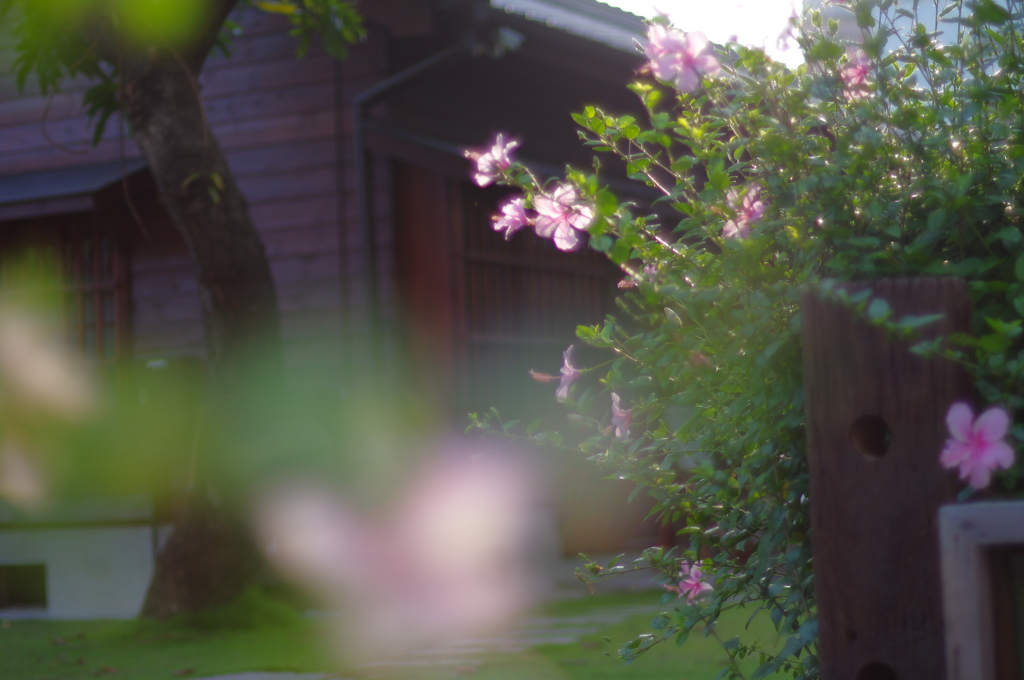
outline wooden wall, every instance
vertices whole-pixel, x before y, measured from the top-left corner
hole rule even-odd
[[[231,57],[212,55],[199,78],[207,114],[249,205],[266,248],[280,298],[287,360],[296,378],[315,376],[328,383],[341,381],[345,361],[367,355],[368,295],[366,248],[357,220],[351,149],[351,104],[353,96],[377,81],[459,40],[467,17],[461,8],[432,14],[422,0],[389,0],[390,11],[370,12],[370,38],[351,50],[348,60],[338,63],[316,48],[299,61],[285,19],[249,10],[237,17],[245,31],[233,41]],[[396,89],[386,102],[370,109],[373,117],[459,147],[485,144],[495,126],[525,136],[527,151],[556,167],[581,151],[567,114],[585,102],[611,100],[615,109],[636,105],[624,86],[637,59],[519,18],[496,14],[501,22],[514,24],[529,36],[521,52],[499,60],[463,55]],[[90,146],[90,127],[80,104],[85,82],[71,82],[51,98],[43,98],[32,81],[20,96],[11,69],[14,59],[12,37],[0,27],[0,176],[140,157],[114,116],[98,146]],[[159,239],[135,234],[131,256],[133,337],[136,359],[205,354],[200,309],[192,265],[181,242],[170,231],[156,229]],[[374,217],[378,243],[380,313],[387,329],[398,331],[401,300],[395,284],[394,213],[393,163],[410,145],[391,142],[391,150],[377,148],[370,162]],[[469,165],[457,156],[426,164],[446,176],[465,176]],[[530,72],[541,76],[530,92]],[[384,353],[392,358],[397,350],[393,342]]]
[[[284,19],[248,11],[239,17],[245,32],[233,41],[231,57],[212,55],[199,78],[207,114],[241,188],[249,200],[252,217],[266,247],[281,304],[287,362],[296,378],[313,375],[332,381],[340,370],[342,246],[338,218],[348,218],[347,180],[338,176],[339,78],[357,89],[382,69],[378,46],[372,43],[354,51],[351,59],[341,66],[317,48],[299,61]],[[75,81],[48,101],[31,82],[24,95],[18,95],[10,69],[14,56],[10,35],[0,37],[0,176],[117,160],[122,153],[130,159],[140,156],[131,139],[120,139],[116,116],[99,145],[91,147],[89,124],[80,104],[85,84]],[[200,307],[192,263],[181,241],[159,224],[152,239],[136,233],[132,241],[132,311],[135,358],[140,359],[205,353]]]

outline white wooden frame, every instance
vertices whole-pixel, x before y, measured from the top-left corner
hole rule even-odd
[[[992,548],[1008,546],[1024,546],[1024,501],[1005,501],[946,505],[939,509],[939,523],[947,668],[947,680],[996,680],[995,658],[994,615],[992,599],[991,566],[986,553]]]

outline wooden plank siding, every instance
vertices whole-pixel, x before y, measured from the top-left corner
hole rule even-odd
[[[287,20],[250,10],[238,15],[244,31],[233,43],[230,56],[211,55],[199,79],[206,114],[249,205],[252,218],[264,242],[280,299],[288,365],[330,364],[325,381],[342,379],[334,370],[343,359],[369,355],[367,251],[357,217],[351,134],[353,97],[371,85],[460,40],[465,23],[461,8],[429,10],[418,0],[388,0],[399,16],[419,18],[386,27],[371,22],[369,37],[339,63],[316,48],[297,60]],[[500,60],[463,54],[401,86],[369,111],[370,117],[446,142],[451,147],[482,145],[497,128],[522,133],[532,156],[554,165],[585,160],[566,112],[580,107],[592,91],[617,92],[616,107],[637,106],[622,86],[639,60],[526,20],[501,14],[501,20],[528,34],[525,49]],[[445,361],[455,374],[466,361],[481,368],[498,360],[491,356],[494,339],[515,336],[516,363],[556,353],[578,321],[597,321],[606,309],[572,287],[595,273],[594,267],[553,252],[529,251],[505,261],[467,235],[465,254],[469,318],[460,335],[462,356]],[[79,100],[87,84],[76,80],[48,101],[29,86],[24,96],[15,93],[12,74],[0,72],[0,176],[139,157],[131,139],[122,139],[115,115],[98,146],[90,146],[90,127]],[[167,356],[204,354],[200,307],[193,266],[181,241],[168,229],[154,242],[135,232],[131,238],[132,317],[135,355],[138,360]],[[443,184],[464,187],[470,164],[460,157],[372,132],[368,135],[370,191],[377,249],[379,314],[386,330],[385,365],[391,365],[401,351],[397,337],[406,329],[400,311],[410,307],[402,272],[409,264],[396,246],[395,215],[407,199],[396,185],[396,162],[413,163]],[[458,207],[472,212],[473,230],[485,229],[496,198],[488,193],[490,203]],[[423,215],[422,239],[429,239],[439,219],[463,219],[454,213]],[[0,35],[0,68],[13,64],[13,41]],[[566,290],[565,300],[541,302],[545,289]],[[558,318],[569,332],[549,335],[544,324]],[[533,97],[522,96],[532,83],[544,91]],[[308,355],[311,344],[323,349],[323,357]],[[527,313],[524,298],[540,305]],[[387,23],[384,5],[373,10]],[[520,311],[494,314],[502,306]],[[523,343],[524,337],[547,338]]]
[[[251,215],[263,238],[280,299],[287,364],[304,365],[318,360],[306,356],[314,345],[322,356],[319,363],[336,367],[341,329],[341,279],[342,241],[340,235],[336,127],[339,66],[321,50],[313,48],[303,60],[296,59],[294,38],[288,36],[289,24],[283,19],[248,10],[238,17],[245,32],[233,42],[230,57],[211,55],[200,77],[202,97],[211,126],[250,205]],[[112,161],[122,157],[137,158],[140,154],[130,139],[121,140],[116,116],[111,119],[101,143],[91,147],[91,129],[80,103],[86,83],[72,82],[48,101],[30,84],[24,95],[17,95],[10,69],[14,59],[11,39],[0,39],[0,176]],[[199,292],[193,265],[184,244],[173,233],[161,228],[157,239],[131,234],[131,260],[133,347],[136,360],[179,355],[205,355]],[[373,47],[355,50],[344,71],[359,79],[372,75],[380,64]]]

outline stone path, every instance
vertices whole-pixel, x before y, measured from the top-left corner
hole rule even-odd
[[[333,680],[340,679],[340,676],[333,674],[311,673],[258,672],[246,672],[237,674],[223,675],[199,680]]]
[[[525,619],[514,633],[500,637],[468,638],[442,648],[436,648],[396,659],[359,665],[359,669],[437,666],[474,666],[480,664],[483,656],[493,653],[520,653],[534,646],[546,644],[568,644],[578,641],[582,636],[598,632],[602,625],[617,623],[635,614],[660,611],[663,607],[653,604],[649,606],[624,606],[596,609],[584,615],[572,616],[538,616]]]
[[[544,644],[568,644],[576,642],[585,635],[596,633],[605,625],[618,623],[635,614],[660,612],[665,607],[653,604],[640,606],[623,606],[600,608],[579,616],[538,616],[525,619],[511,635],[497,637],[468,638],[442,648],[436,648],[386,661],[362,664],[356,667],[364,671],[432,667],[444,668],[475,667],[483,662],[486,655],[496,653],[520,653],[531,647]],[[206,678],[202,680],[338,680],[343,677],[336,674],[311,674],[251,672]]]

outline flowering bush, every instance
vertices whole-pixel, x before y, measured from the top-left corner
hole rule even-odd
[[[957,360],[972,373],[980,402],[1002,404],[976,420],[966,404],[950,408],[950,441],[940,461],[980,488],[996,467],[990,493],[1013,494],[1020,488],[1021,464],[1013,465],[1013,448],[1024,442],[1024,427],[1009,424],[1024,402],[1024,339],[1020,334],[1024,305],[1024,96],[1023,1],[939,2],[934,18],[918,15],[918,3],[905,0],[864,0],[825,7],[851,24],[861,39],[845,42],[839,21],[812,10],[793,28],[808,63],[792,71],[737,43],[710,51],[703,36],[653,23],[645,53],[651,62],[631,88],[645,103],[649,120],[613,116],[592,106],[574,115],[587,145],[624,163],[628,177],[660,190],[662,198],[646,210],[617,199],[594,173],[568,169],[566,180],[543,182],[514,161],[494,178],[523,190],[515,211],[505,210],[494,226],[507,232],[526,226],[567,250],[587,242],[622,268],[632,290],[619,300],[619,313],[600,326],[578,328],[579,340],[614,353],[610,364],[588,370],[566,362],[558,398],[574,409],[569,427],[589,427],[578,448],[610,473],[633,481],[655,499],[663,520],[683,525],[690,544],[681,554],[651,548],[644,563],[662,573],[667,585],[687,601],[654,621],[656,631],[623,645],[618,654],[628,661],[672,635],[681,644],[699,622],[710,632],[723,609],[749,604],[766,611],[785,641],[777,651],[735,639],[723,641],[733,663],[725,672],[740,676],[736,661],[753,654],[760,662],[753,679],[784,669],[798,678],[817,678],[815,606],[809,532],[803,396],[799,352],[799,294],[807,283],[837,290],[829,281],[919,275],[959,276],[967,279],[975,310],[971,332],[916,343],[914,352]],[[911,337],[929,318],[894,318],[887,302],[866,291],[843,298],[870,322]],[[534,424],[525,433],[539,442],[569,441]],[[619,570],[589,563],[583,577]]]

